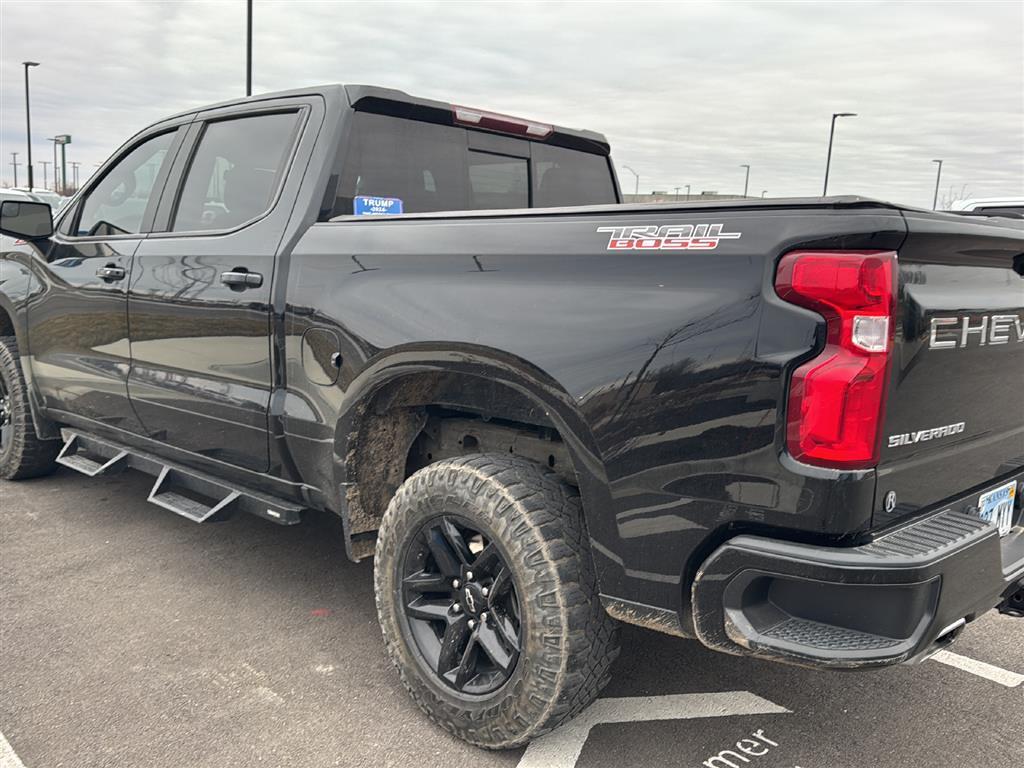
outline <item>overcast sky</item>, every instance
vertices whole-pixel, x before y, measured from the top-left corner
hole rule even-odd
[[[743,162],[751,165],[750,194],[820,195],[831,112],[852,111],[860,116],[838,121],[829,192],[853,193],[930,207],[935,179],[934,157],[945,160],[941,198],[963,187],[972,196],[1024,195],[1024,2],[910,3],[663,3],[331,2],[254,0],[254,89],[256,93],[330,82],[364,83],[399,88],[418,95],[604,132],[611,143],[624,191],[632,192],[634,181],[625,164],[639,171],[641,192],[690,185],[693,191],[743,192]],[[51,160],[53,134],[72,133],[69,155],[87,173],[135,131],[170,113],[244,94],[245,0],[77,2],[2,0],[0,4],[0,132],[3,181],[11,183],[10,151],[25,159],[23,59],[43,63],[31,71],[34,161],[41,182],[40,160]]]

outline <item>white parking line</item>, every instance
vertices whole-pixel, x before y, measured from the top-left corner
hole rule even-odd
[[[742,715],[790,713],[787,709],[746,691],[699,693],[647,697],[599,699],[580,715],[551,733],[531,743],[516,768],[574,768],[592,727],[604,723],[622,723],[644,721],[687,719]]]
[[[14,751],[4,735],[0,731],[0,768],[25,768],[23,763]]]
[[[942,649],[931,657],[934,660],[1011,688],[1019,686],[1024,682],[1024,675],[1013,672]]]

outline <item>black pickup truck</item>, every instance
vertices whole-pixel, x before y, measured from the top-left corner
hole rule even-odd
[[[8,480],[41,475],[61,464],[93,477],[127,467],[156,476],[148,500],[196,522],[221,520],[239,509],[288,526],[313,509],[339,515],[349,558],[374,557],[378,612],[387,649],[414,699],[439,724],[471,743],[498,749],[522,744],[576,714],[598,696],[618,652],[617,621],[696,639],[716,650],[823,668],[868,668],[926,658],[990,608],[1021,614],[1024,554],[1020,499],[1024,462],[1024,233],[1015,222],[932,213],[854,197],[623,206],[603,136],[361,86],[332,86],[256,97],[178,115],[138,133],[103,166],[55,220],[43,203],[3,202],[0,271],[1,475]]]

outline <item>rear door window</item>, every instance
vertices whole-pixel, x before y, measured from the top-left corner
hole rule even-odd
[[[172,226],[173,231],[223,230],[237,227],[258,217],[269,209],[291,153],[299,118],[298,112],[254,115],[211,122],[206,126],[192,159],[178,203]]]

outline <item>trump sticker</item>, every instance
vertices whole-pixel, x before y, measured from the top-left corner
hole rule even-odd
[[[397,198],[365,196],[356,196],[354,199],[354,215],[361,216],[384,215],[399,214],[403,213],[403,207],[402,200]]]

